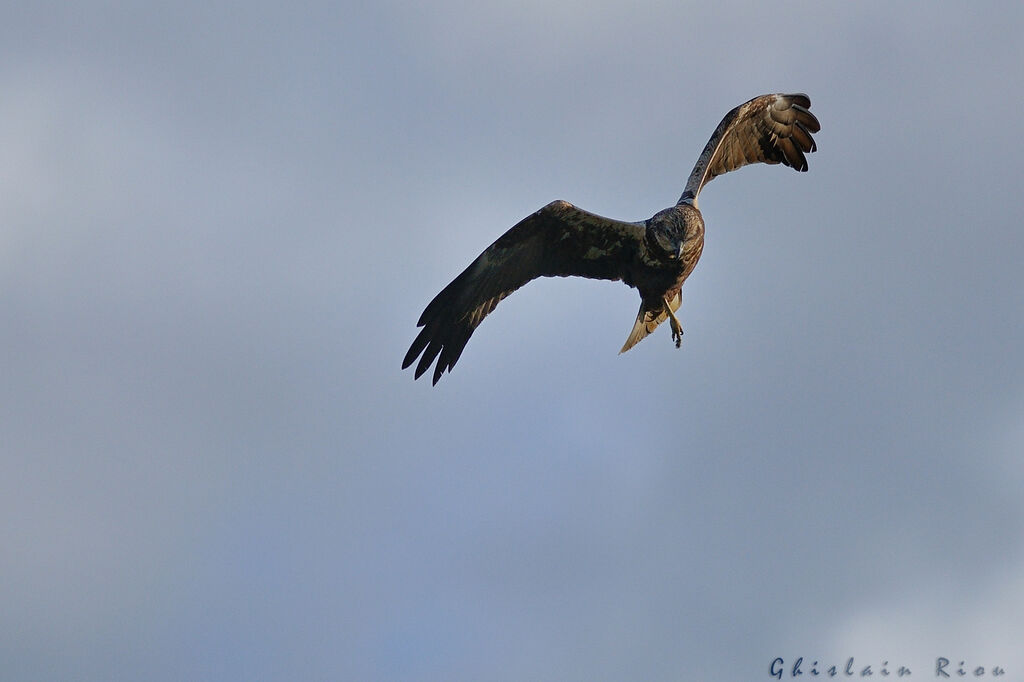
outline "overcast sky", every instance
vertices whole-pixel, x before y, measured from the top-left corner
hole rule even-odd
[[[1024,676],[1024,308],[1021,180],[1024,7],[1017,3],[911,3],[459,2],[416,3],[27,3],[5,7],[0,29],[0,672],[2,680],[768,680],[771,661],[883,667],[932,679],[936,657]],[[822,127],[808,173],[757,165],[717,179],[700,197],[707,230],[705,253],[685,288],[683,349],[675,350],[666,327],[620,357],[639,299],[620,282],[537,280],[504,302],[475,333],[456,369],[435,388],[399,368],[423,306],[485,247],[517,221],[556,197],[603,215],[639,221],[674,203],[707,137],[728,109],[760,93],[807,91]]]

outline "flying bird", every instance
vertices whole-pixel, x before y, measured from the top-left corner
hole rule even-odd
[[[474,330],[502,299],[537,277],[578,276],[595,279],[619,280],[639,291],[641,302],[636,321],[620,352],[626,352],[667,319],[676,347],[680,347],[683,331],[676,314],[681,304],[683,285],[702,254],[705,226],[696,201],[703,186],[715,177],[752,163],[781,164],[802,172],[809,168],[804,154],[817,151],[811,134],[820,131],[820,123],[809,110],[810,100],[806,94],[769,94],[756,97],[726,113],[697,160],[677,205],[660,211],[645,221],[627,222],[595,215],[562,200],[552,202],[518,223],[496,240],[430,302],[417,322],[422,328],[403,360],[403,370],[419,360],[414,373],[417,380],[435,362],[433,384],[454,367]]]

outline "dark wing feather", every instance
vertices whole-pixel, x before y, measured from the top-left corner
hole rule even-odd
[[[804,154],[816,151],[816,145],[811,134],[820,131],[820,124],[814,115],[809,112],[810,101],[806,94],[770,94],[757,97],[731,110],[723,119],[712,135],[695,165],[679,203],[694,202],[705,184],[717,176],[752,163],[782,164],[804,172],[809,168]]]
[[[554,201],[515,225],[490,246],[430,302],[417,322],[422,329],[405,356],[402,367],[407,368],[419,357],[414,377],[419,378],[437,358],[432,380],[435,385],[443,372],[453,368],[474,330],[502,299],[533,279],[543,276],[580,276],[589,278],[613,280],[621,279],[641,247],[645,231],[644,223],[629,223],[606,218],[584,211],[564,201]]]

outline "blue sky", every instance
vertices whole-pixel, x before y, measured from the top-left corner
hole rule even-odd
[[[83,3],[10,9],[0,27],[0,338],[5,360],[0,397],[0,677],[7,679],[766,680],[772,658],[903,665],[929,677],[936,657],[1021,673],[1024,599],[1024,360],[1020,171],[1024,11],[1014,5],[758,3],[177,3]],[[504,301],[477,331],[454,372],[435,388],[398,369],[425,303],[505,229],[556,197],[601,214],[636,221],[674,203],[699,152],[725,111],[759,93],[805,90],[823,127],[807,174],[759,165],[716,179],[700,197],[708,234],[703,258],[686,286],[681,351],[663,329],[621,357],[638,296],[618,282],[538,280]]]

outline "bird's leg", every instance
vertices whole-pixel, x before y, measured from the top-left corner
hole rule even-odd
[[[683,331],[680,323],[673,311],[667,298],[665,300],[665,310],[668,316],[672,333],[672,338],[675,343],[676,348],[680,348],[683,334]]]

